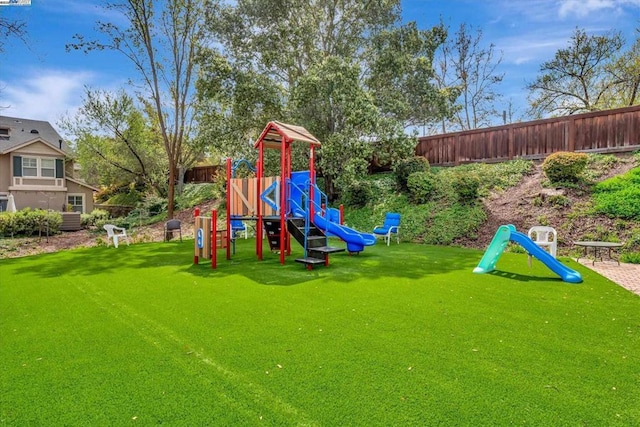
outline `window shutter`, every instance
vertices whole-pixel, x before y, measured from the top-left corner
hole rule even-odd
[[[22,175],[22,157],[20,156],[14,156],[13,159],[13,176],[16,177],[21,177]]]
[[[56,166],[55,177],[58,178],[64,178],[64,161],[61,159],[56,159]]]

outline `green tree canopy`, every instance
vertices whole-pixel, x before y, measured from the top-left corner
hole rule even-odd
[[[619,86],[628,79],[617,79],[610,71],[616,68],[614,64],[624,45],[624,40],[619,32],[613,32],[602,35],[588,35],[583,29],[576,29],[567,48],[558,50],[553,59],[542,64],[537,78],[526,87],[530,90],[529,100],[532,116],[539,117],[547,115],[566,115],[583,112],[594,111],[615,106],[619,101]]]
[[[81,167],[80,172],[86,181],[95,185],[128,184],[132,183],[160,191],[165,185],[166,158],[162,156],[162,141],[160,136],[146,119],[144,114],[135,107],[133,99],[123,91],[114,94],[103,91],[86,89],[83,103],[75,116],[66,118],[60,123],[66,132],[74,136],[72,144],[77,160]]]
[[[224,126],[215,123],[238,123],[238,151],[242,151],[248,138],[256,138],[267,120],[289,121],[306,127],[324,144],[319,151],[319,172],[324,175],[330,187],[344,187],[348,181],[363,173],[375,155],[380,161],[389,162],[411,154],[415,142],[404,133],[405,126],[431,119],[438,120],[449,100],[447,90],[436,90],[431,82],[433,53],[443,39],[442,28],[420,31],[415,24],[400,25],[400,2],[396,0],[356,1],[315,0],[311,2],[299,0],[240,0],[236,3],[209,7],[208,24],[212,39],[223,43],[218,53],[210,52],[202,69],[214,70],[198,83],[202,109],[208,112],[213,124],[204,126],[224,134]],[[226,145],[228,153],[234,148]],[[208,137],[215,139],[214,131]],[[263,112],[272,114],[268,119]]]

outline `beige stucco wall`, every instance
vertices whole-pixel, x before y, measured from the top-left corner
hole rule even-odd
[[[13,153],[17,155],[33,155],[58,157],[58,158],[62,157],[59,151],[57,151],[48,144],[38,141],[32,143],[14,151]]]
[[[66,207],[66,192],[42,191],[28,191],[14,190],[10,193],[14,195],[16,207],[19,210],[29,207],[36,209],[51,209],[55,211],[63,211]]]
[[[90,213],[94,208],[93,191],[85,187],[68,180],[66,180],[67,194],[84,194],[84,213]]]
[[[0,155],[0,192],[8,192],[8,187],[11,181],[11,163],[10,155]]]

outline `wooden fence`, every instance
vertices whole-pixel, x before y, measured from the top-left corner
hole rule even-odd
[[[530,159],[542,159],[555,152],[564,151],[594,153],[619,153],[640,150],[640,105],[631,107],[507,125],[461,132],[423,137],[419,138],[415,152],[416,156],[423,156],[433,165],[448,166],[476,162],[500,162],[519,158]]]
[[[194,167],[186,171],[183,182],[186,183],[209,183],[214,182],[214,179],[220,168],[220,166],[197,166],[199,167]],[[222,169],[223,174],[225,169]]]

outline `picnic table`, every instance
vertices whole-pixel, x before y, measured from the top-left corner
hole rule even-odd
[[[573,243],[577,246],[580,246],[584,248],[583,255],[582,257],[578,257],[576,261],[578,261],[582,258],[587,258],[588,251],[589,247],[593,249],[594,258],[592,262],[593,266],[597,260],[604,261],[603,254],[603,250],[606,250],[608,259],[616,261],[620,266],[619,259],[613,256],[612,250],[617,249],[623,246],[623,243],[616,242],[596,241],[577,241]]]

